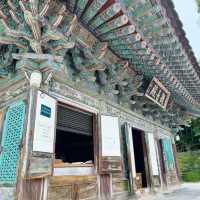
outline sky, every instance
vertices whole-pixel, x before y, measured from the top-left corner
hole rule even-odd
[[[195,2],[195,0],[173,0],[174,4],[175,4],[175,8],[178,13],[179,17],[183,24],[183,29],[185,30],[187,39],[188,39],[193,50],[198,61],[199,59],[200,61],[200,14],[198,14],[197,10],[197,6]]]

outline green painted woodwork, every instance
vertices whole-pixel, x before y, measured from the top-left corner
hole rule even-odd
[[[150,16],[148,17],[143,17],[142,20],[141,19],[138,23],[139,28],[143,28],[144,27],[148,28],[149,27],[145,27],[149,24],[152,24],[152,26],[157,19],[158,19],[157,16]]]
[[[134,49],[135,48],[134,46],[136,45],[136,41],[134,37],[131,36],[133,35],[127,35],[119,38],[117,37],[108,41],[111,47],[118,49],[118,47],[120,48],[122,44],[124,48],[127,46],[131,45]]]
[[[0,24],[0,40],[2,45],[0,46],[1,50],[0,57],[0,78],[7,76],[15,71],[20,68],[38,69],[44,67],[49,67],[54,69],[58,69],[62,66],[62,62],[54,61],[53,57],[56,56],[64,57],[66,52],[69,49],[74,47],[76,38],[71,34],[75,30],[76,24],[76,20],[74,20],[71,29],[70,26],[69,16],[62,16],[65,8],[58,3],[57,7],[51,4],[54,2],[50,2],[42,0],[26,2],[22,1],[14,0],[10,0],[9,2],[5,1],[0,2],[1,19]],[[52,57],[46,60],[34,59],[29,59],[25,58],[13,63],[12,53],[16,53],[16,48],[19,54],[23,53],[48,54]],[[43,15],[41,11],[46,9],[44,8],[50,9],[49,3],[54,6],[56,12],[49,15],[48,11]],[[65,23],[62,27],[57,28],[62,21]],[[57,13],[59,13],[59,19]]]
[[[82,16],[82,20],[87,23],[89,21],[95,16],[101,7],[105,4],[107,0],[93,0],[91,4],[90,5],[89,9],[86,10]]]
[[[85,9],[88,2],[88,0],[77,0],[76,6],[75,9],[75,13],[78,14],[76,15],[80,17]]]
[[[66,1],[67,6],[73,13],[76,5],[76,0],[69,0],[71,1]]]
[[[20,144],[24,130],[25,108],[25,103],[21,101],[9,106],[9,107],[7,111],[3,127],[2,140],[1,144],[2,148],[2,151],[0,155],[0,184],[14,184],[16,181],[17,168],[17,164],[19,157]]]
[[[146,4],[138,3],[137,6],[131,8],[132,13],[131,13],[133,18],[134,18],[141,14],[147,12],[150,8],[151,10],[152,5],[149,3],[150,4]]]
[[[96,29],[96,32],[99,33],[103,34],[117,28],[122,26],[126,24],[127,22],[126,20],[124,23],[123,19],[124,21],[124,15],[120,16],[119,17],[112,20],[107,23],[104,24],[97,28],[99,29]]]
[[[172,144],[170,139],[164,139],[160,140],[162,141],[163,154],[164,158],[165,167],[167,171],[172,170],[173,170],[175,166],[174,165],[174,158],[172,148]]]
[[[125,26],[123,27],[109,31],[108,33],[105,33],[97,36],[103,41],[107,41],[118,38],[119,37],[127,36],[128,35],[132,33],[134,33],[135,30],[134,30],[132,26]]]
[[[0,77],[4,77],[8,75],[9,73],[13,73],[15,72],[14,61],[12,57],[12,53],[16,52],[16,47],[13,45],[7,46],[9,45],[1,45],[0,48]]]
[[[20,8],[18,0],[9,0],[14,6],[9,6],[6,0],[0,1],[0,9],[6,17],[4,27],[0,22],[0,40],[9,46],[16,45],[19,53],[24,53],[47,54],[55,56],[59,56],[63,58],[63,62],[59,62],[49,59],[50,60],[29,59],[23,58],[15,64],[9,64],[10,60],[5,58],[11,58],[8,52],[2,51],[2,57],[0,53],[0,77],[7,76],[10,74],[10,69],[14,71],[28,67],[33,70],[45,67],[50,67],[54,70],[64,68],[69,79],[78,81],[83,80],[82,83],[88,82],[100,87],[103,85],[105,90],[115,90],[115,87],[119,88],[119,93],[118,97],[129,96],[130,93],[135,94],[136,85],[132,85],[129,81],[128,86],[122,86],[118,78],[118,73],[114,74],[116,80],[110,88],[105,85],[110,83],[106,77],[110,67],[116,69],[115,64],[110,65],[110,60],[108,54],[102,59],[98,59],[99,51],[83,45],[80,41],[82,40],[92,46],[94,42],[85,29],[89,29],[96,37],[97,41],[105,41],[108,45],[109,49],[120,58],[129,61],[130,67],[141,71],[150,78],[157,76],[172,92],[172,96],[178,92],[183,97],[184,93],[179,88],[170,84],[170,74],[174,74],[179,78],[183,77],[189,80],[196,74],[191,72],[191,77],[185,73],[169,71],[172,65],[180,66],[184,66],[184,71],[187,66],[187,62],[180,62],[176,57],[182,55],[182,48],[172,32],[170,26],[166,22],[166,16],[161,12],[162,8],[159,3],[148,0],[131,1],[123,0],[116,3],[109,2],[109,6],[100,13],[99,11],[105,3],[105,0],[66,0],[67,9],[62,5],[63,1],[47,1],[43,0],[29,1],[22,1],[25,8]],[[160,66],[154,64],[156,60],[149,60],[149,53],[147,54],[146,48],[141,47],[141,40],[147,41],[147,47],[154,50],[150,53],[154,53],[161,59]],[[168,71],[166,73],[160,70],[161,64],[167,64]],[[41,16],[41,10],[45,7],[50,9],[50,11]],[[68,9],[78,16],[79,19],[72,21],[73,17]],[[128,17],[129,23],[125,26],[126,22],[122,20],[123,14]],[[129,25],[134,24],[136,28],[134,31],[129,29]],[[10,15],[9,10],[15,14],[17,20]],[[186,81],[181,80],[182,84],[187,85]],[[84,24],[84,28],[80,25],[79,21]],[[81,27],[81,32],[75,30]],[[189,100],[184,98],[186,103]],[[73,30],[71,33],[67,30]],[[70,75],[67,72],[71,70]],[[177,91],[173,91],[175,87]],[[135,41],[140,39],[140,42]]]
[[[88,22],[89,27],[93,30],[95,29],[106,21],[107,21],[120,11],[120,8],[118,4],[116,3],[117,4],[112,4],[111,6],[104,10],[104,11]]]

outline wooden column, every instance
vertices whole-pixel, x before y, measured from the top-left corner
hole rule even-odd
[[[167,184],[166,175],[166,172],[164,163],[163,152],[161,142],[160,140],[157,140],[158,151],[159,157],[160,166],[161,176],[164,188]]]
[[[111,175],[109,174],[104,174],[100,175],[100,192],[102,200],[107,200],[111,199],[112,187],[111,179]]]
[[[179,164],[177,158],[177,153],[176,144],[172,144],[173,152],[174,155],[175,165],[177,176],[179,183],[181,180],[180,171]]]

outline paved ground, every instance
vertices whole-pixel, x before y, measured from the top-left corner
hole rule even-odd
[[[200,183],[190,183],[188,184],[184,184],[178,189],[172,191],[166,192],[162,194],[157,194],[156,196],[149,198],[146,199],[149,200],[200,200]]]

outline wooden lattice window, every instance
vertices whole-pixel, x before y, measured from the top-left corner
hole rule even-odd
[[[12,105],[8,108],[3,126],[2,139],[1,144],[0,165],[0,183],[3,184],[14,184],[16,181],[16,177],[17,163],[19,156],[19,149],[23,131],[25,114],[25,102],[24,104],[23,100]]]

